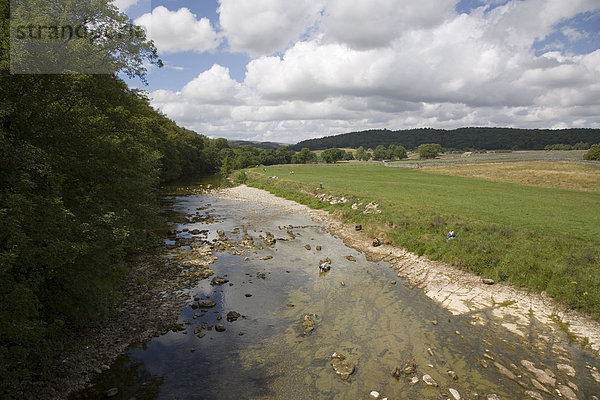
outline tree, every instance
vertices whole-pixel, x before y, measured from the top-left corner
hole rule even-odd
[[[396,146],[393,151],[393,156],[401,160],[406,158],[408,157],[407,150],[402,146]]]
[[[374,160],[379,161],[391,158],[390,153],[383,145],[378,145],[373,152],[372,156]]]
[[[586,160],[591,160],[600,161],[600,144],[593,144],[584,156],[583,158]]]
[[[304,164],[313,163],[317,162],[318,158],[318,156],[307,148],[302,148],[299,152],[294,154],[291,160],[292,163],[297,164]]]
[[[217,150],[207,138],[180,127],[150,106],[149,101],[140,91],[128,88],[116,75],[117,70],[144,80],[147,62],[159,64],[153,44],[137,34],[106,46],[94,37],[84,44],[80,41],[65,44],[70,55],[81,56],[78,45],[85,51],[95,50],[115,67],[113,74],[11,75],[9,60],[21,66],[32,55],[17,45],[9,50],[9,0],[0,0],[0,227],[0,376],[0,397],[17,392],[50,365],[55,350],[60,349],[69,332],[97,323],[109,315],[117,300],[116,285],[123,276],[126,255],[156,243],[152,232],[159,220],[157,194],[160,183],[189,173],[210,172],[218,168]],[[13,23],[73,20],[88,17],[114,28],[128,20],[108,2],[63,0],[48,2],[33,0],[19,3]],[[81,62],[96,62],[97,58],[73,59],[74,72],[82,66]],[[54,6],[57,14],[53,15],[47,9],[47,4]],[[49,52],[48,63],[56,61]]]
[[[360,146],[355,153],[355,159],[361,161],[365,161],[367,160],[366,155],[367,154],[363,146]]]
[[[344,159],[346,161],[350,161],[354,160],[354,156],[353,156],[352,152],[345,152],[343,160]]]
[[[343,160],[345,152],[345,151],[340,149],[334,148],[330,149],[328,149],[322,152],[321,155],[321,159],[327,163],[334,163],[338,161]]]
[[[419,157],[423,159],[431,159],[435,158],[439,155],[438,154],[442,152],[442,148],[441,145],[437,144],[423,144],[419,146],[418,147]]]

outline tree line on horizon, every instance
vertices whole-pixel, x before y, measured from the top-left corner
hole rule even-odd
[[[387,129],[356,132],[305,140],[288,147],[292,150],[297,151],[305,147],[312,151],[333,148],[351,148],[355,149],[361,146],[373,149],[380,145],[387,147],[392,144],[401,146],[410,150],[417,149],[420,144],[436,143],[448,150],[544,150],[546,146],[559,145],[567,145],[574,146],[578,143],[600,143],[600,129],[577,128],[556,130],[546,129],[532,129],[469,127],[450,130],[424,128],[392,131]]]

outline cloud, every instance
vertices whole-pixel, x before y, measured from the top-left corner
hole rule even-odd
[[[182,8],[176,11],[171,11],[162,6],[158,6],[151,13],[147,13],[141,16],[134,21],[136,25],[142,26],[146,31],[150,39],[153,40],[160,53],[171,53],[189,51],[200,53],[216,49],[220,44],[220,39],[207,18],[202,18],[197,21],[197,17],[186,8]]]
[[[285,50],[289,44],[299,39],[315,22],[319,16],[322,8],[321,2],[317,0],[258,0],[254,1],[242,0],[219,0],[220,25],[232,51],[246,53],[252,56],[268,55],[276,52]]]
[[[120,10],[124,12],[125,11],[131,7],[137,4],[139,0],[113,0],[113,4]]]
[[[355,2],[352,7],[338,0],[325,0],[313,9],[302,1],[293,3],[281,19],[287,21],[295,14],[294,26],[279,27],[265,10],[280,11],[279,2],[260,0],[253,9],[246,1],[233,11],[226,8],[237,4],[235,0],[221,0],[221,17],[240,19],[243,12],[249,16],[245,26],[223,27],[231,48],[254,54],[243,82],[233,81],[227,68],[217,65],[201,73],[178,92],[156,91],[151,94],[152,103],[178,122],[209,136],[294,142],[313,137],[376,128],[402,129],[420,127],[455,128],[463,126],[502,126],[541,128],[569,126],[600,127],[600,50],[578,55],[556,51],[536,52],[533,44],[554,34],[578,35],[563,28],[568,25],[583,36],[587,33],[567,22],[581,13],[599,8],[595,1],[527,0],[480,6],[469,14],[457,14],[447,0],[423,0],[394,8],[392,1],[376,0]],[[318,7],[323,7],[323,17],[314,16]],[[308,29],[312,32],[299,39]],[[265,33],[273,29],[271,37]]]
[[[200,74],[194,79],[185,85],[180,93],[185,99],[204,104],[233,104],[237,102],[236,98],[242,86],[230,77],[229,69],[215,64],[211,69]]]
[[[424,0],[416,1],[405,1],[400,4],[395,0],[359,0],[355,1],[339,0],[327,0],[325,7],[322,29],[326,33],[329,40],[346,44],[351,48],[364,49],[389,45],[394,39],[402,35],[405,31],[415,29],[430,29],[438,26],[454,13],[455,1]]]

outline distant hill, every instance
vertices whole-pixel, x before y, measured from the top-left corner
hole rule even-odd
[[[232,147],[245,146],[249,146],[266,150],[274,150],[280,147],[285,146],[289,146],[289,144],[270,142],[247,141],[241,140],[228,140],[229,145]]]
[[[355,132],[302,141],[289,148],[296,151],[306,147],[312,150],[320,150],[330,148],[357,148],[361,146],[368,148],[374,148],[379,145],[389,146],[390,144],[401,145],[407,149],[416,149],[420,144],[429,143],[437,143],[446,149],[462,150],[466,149],[509,150],[513,149],[526,150],[542,150],[546,145],[561,144],[574,145],[579,142],[590,143],[588,144],[600,143],[600,129],[564,129],[560,130],[542,129],[524,129],[502,128],[470,127],[452,130],[434,129],[428,128],[392,131],[386,129]]]

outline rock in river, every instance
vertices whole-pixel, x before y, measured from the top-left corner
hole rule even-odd
[[[348,360],[346,360],[344,355],[343,355],[336,352],[332,354],[332,359],[330,363],[334,370],[336,374],[343,380],[349,380],[350,375],[354,372],[355,368],[355,364]]]
[[[226,329],[224,325],[220,324],[216,324],[215,326],[215,330],[218,332],[224,332]]]
[[[410,375],[416,372],[417,365],[416,364],[414,358],[406,363],[402,369],[402,372],[406,375]]]
[[[229,282],[229,280],[223,277],[213,277],[211,281],[211,285],[213,286],[222,285]]]
[[[448,389],[451,394],[453,399],[457,400],[461,400],[461,397],[458,391],[452,388],[450,388]]]
[[[306,335],[314,330],[315,323],[313,319],[314,315],[314,313],[312,316],[308,314],[304,316],[302,324],[303,331],[304,335]]]
[[[216,302],[209,300],[199,300],[198,303],[198,307],[201,308],[211,308],[216,306]]]
[[[235,311],[231,311],[227,314],[226,319],[227,317],[227,321],[232,322],[237,320],[241,315],[241,314]]]
[[[430,375],[426,374],[422,377],[423,383],[424,381],[427,385],[437,387],[438,385],[437,383]]]

